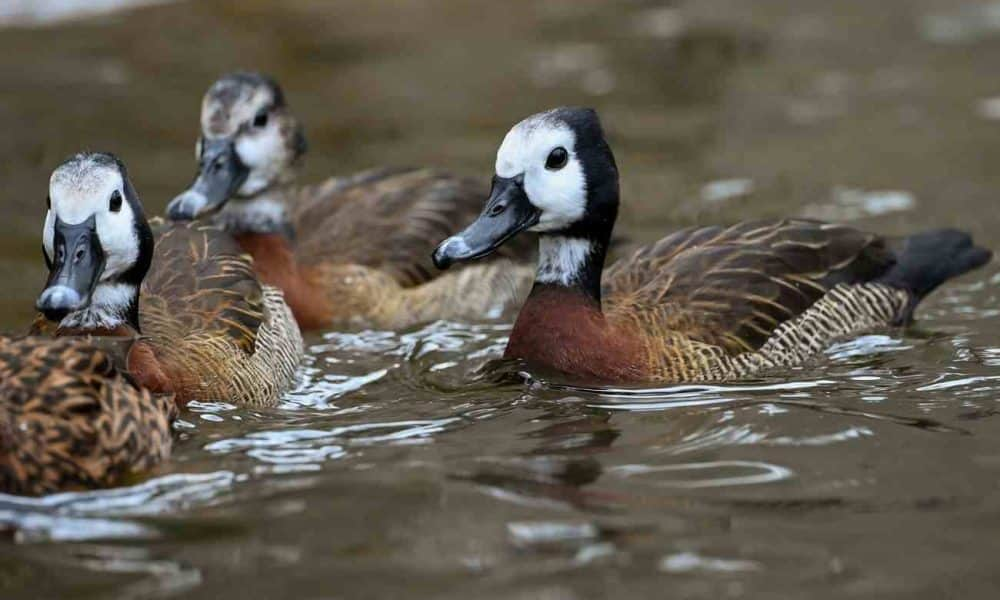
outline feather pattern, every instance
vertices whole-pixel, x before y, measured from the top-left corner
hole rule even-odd
[[[693,228],[676,232],[612,265],[604,275],[603,293],[607,301],[609,318],[632,321],[645,330],[679,332],[698,342],[718,346],[730,353],[758,350],[781,324],[802,314],[836,285],[866,282],[887,269],[894,261],[882,238],[844,226],[805,220],[788,220],[744,222],[728,227]]]
[[[530,242],[516,244],[500,253],[497,259],[470,266],[456,272],[443,274],[435,269],[429,256],[436,245],[456,225],[472,221],[480,210],[484,191],[470,181],[428,169],[376,169],[345,178],[335,178],[317,186],[285,189],[283,193],[293,235],[292,241],[279,234],[237,234],[242,247],[254,256],[257,273],[265,281],[282,289],[302,329],[358,322],[377,327],[400,328],[438,319],[473,319],[497,316],[526,297],[535,269],[512,262],[534,254]]]
[[[139,309],[143,340],[152,349],[180,400],[201,399],[227,400],[258,405],[275,403],[281,391],[289,387],[303,352],[301,334],[279,290],[261,284],[254,273],[252,260],[229,235],[216,228],[196,223],[169,226],[158,231],[152,266],[143,284]]]
[[[435,246],[457,226],[469,223],[477,217],[489,192],[476,182],[430,169],[374,169],[346,178],[334,178],[320,185],[301,189],[291,202],[291,217],[296,237],[296,254],[300,263],[308,265],[331,261],[370,267],[387,272],[404,287],[422,284],[438,276],[430,257]],[[525,240],[502,250],[499,257],[526,259],[533,255],[530,241]]]
[[[35,495],[58,491],[86,489],[120,484],[132,474],[149,470],[168,458],[171,447],[170,424],[176,416],[176,405],[170,395],[156,395],[137,387],[117,369],[111,356],[89,340],[80,338],[18,338],[0,337],[0,492]]]

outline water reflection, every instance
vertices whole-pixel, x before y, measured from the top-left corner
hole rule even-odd
[[[759,462],[743,461],[713,461],[709,462],[687,463],[654,466],[646,465],[617,465],[610,473],[626,478],[633,477],[641,477],[651,480],[654,485],[660,487],[690,489],[733,486],[755,485],[779,482],[793,477],[794,473],[789,469],[781,466]],[[695,478],[673,479],[672,474],[683,475],[691,472]]]

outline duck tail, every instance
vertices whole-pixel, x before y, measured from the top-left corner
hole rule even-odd
[[[912,319],[913,310],[920,301],[944,282],[988,263],[992,256],[992,251],[975,245],[969,233],[952,229],[939,229],[921,232],[908,237],[895,239],[890,245],[897,261],[878,281],[909,292],[912,300],[898,321],[904,324]]]

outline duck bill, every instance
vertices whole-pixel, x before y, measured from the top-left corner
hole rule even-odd
[[[53,250],[54,255],[49,262],[49,276],[45,288],[40,295],[36,303],[36,308],[52,321],[59,321],[68,314],[89,306],[91,298],[103,272],[105,263],[105,255],[96,230],[96,218],[92,214],[86,221],[74,225],[68,224],[56,218],[54,225]]]
[[[167,207],[167,213],[170,220],[181,221],[190,220],[218,211],[246,180],[249,170],[240,159],[232,139],[220,139],[210,140],[204,139],[198,174],[190,187],[172,200]]]
[[[540,216],[540,210],[531,204],[523,188],[523,177],[505,178],[494,176],[490,197],[479,217],[463,231],[446,239],[437,247],[432,256],[435,265],[440,269],[445,269],[457,262],[472,260],[489,255],[515,235],[537,224]]]

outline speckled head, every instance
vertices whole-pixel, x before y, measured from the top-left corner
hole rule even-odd
[[[250,199],[293,177],[295,164],[307,148],[302,128],[288,110],[282,89],[274,80],[260,73],[229,73],[213,83],[203,98],[200,118],[201,134],[196,145],[196,157],[199,162],[199,171],[190,188],[172,200],[167,209],[169,217],[176,220],[189,220],[218,210],[230,199]]]
[[[123,163],[113,155],[101,153],[81,153],[70,158],[56,168],[50,179],[47,212],[43,229],[43,251],[49,271],[48,281],[36,304],[40,311],[63,326],[76,328],[115,327],[128,321],[138,329],[137,304],[139,286],[150,265],[153,249],[152,235],[140,202]]]

